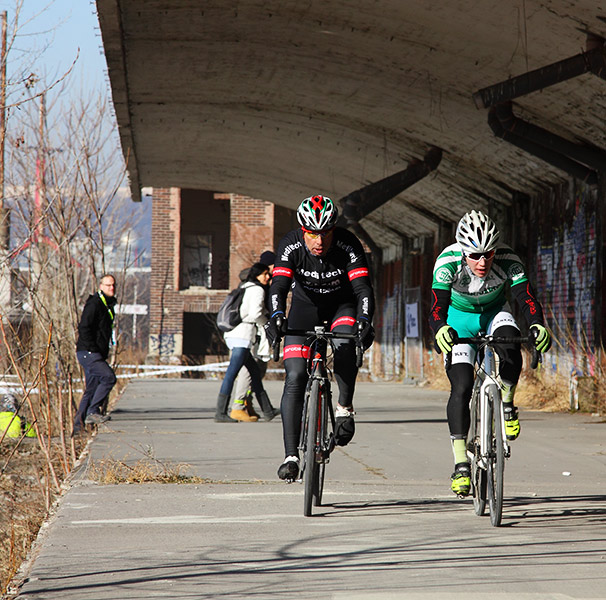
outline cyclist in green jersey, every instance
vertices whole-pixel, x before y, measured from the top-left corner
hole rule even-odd
[[[537,350],[544,353],[551,347],[551,335],[544,323],[543,310],[526,275],[523,264],[511,248],[498,243],[499,233],[493,221],[483,213],[473,210],[464,215],[458,223],[455,237],[457,242],[445,248],[438,257],[434,266],[430,323],[437,347],[445,354],[452,352],[451,364],[447,372],[451,385],[447,414],[455,465],[451,486],[452,491],[459,496],[467,495],[471,488],[470,467],[466,451],[466,439],[470,424],[469,404],[474,380],[474,365],[477,347],[466,344],[455,344],[456,334],[461,337],[473,337],[481,331],[499,336],[514,337],[521,335],[508,304],[506,294],[508,288],[519,305],[534,338]],[[503,393],[506,435],[508,440],[515,440],[520,432],[519,418],[513,401],[515,390],[522,368],[520,344],[503,344],[499,370]]]

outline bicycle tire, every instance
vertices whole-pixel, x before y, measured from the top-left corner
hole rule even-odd
[[[324,485],[325,467],[325,463],[319,463],[318,465],[316,482],[314,495],[313,500],[314,506],[318,507],[322,506],[322,497]]]
[[[481,418],[479,405],[480,399],[480,384],[477,379],[472,394],[472,398],[470,404],[470,413],[471,421],[469,437],[468,450],[471,460],[471,472],[473,488],[473,501],[475,514],[479,516],[483,516],[485,512],[486,502],[486,489],[487,483],[486,470],[479,465],[480,453],[480,444]]]
[[[503,441],[503,431],[502,416],[499,399],[494,396],[501,392],[495,391],[491,391],[491,398],[492,447],[488,481],[490,490],[489,499],[490,517],[492,526],[497,527],[501,524],[503,503],[504,465],[505,459]]]
[[[327,456],[326,452],[329,445],[329,420],[330,418],[328,405],[330,401],[330,395],[327,391],[325,386],[320,387],[322,416],[320,432],[319,431],[320,452],[322,456],[322,460],[318,465],[318,475],[316,481],[314,495],[314,506],[321,506],[324,486],[325,472]]]
[[[319,419],[320,384],[318,380],[313,380],[311,386],[308,402],[306,447],[304,451],[305,455],[304,499],[304,516],[308,517],[312,515],[312,506],[314,502],[314,497],[317,497],[319,485],[319,464],[316,459],[316,449],[318,441]]]

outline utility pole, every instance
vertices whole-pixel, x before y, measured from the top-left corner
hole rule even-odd
[[[35,194],[34,217],[34,227],[33,236],[36,243],[41,241],[43,234],[43,216],[45,208],[45,203],[46,191],[45,187],[46,149],[44,135],[44,128],[46,115],[45,98],[45,94],[42,93],[40,99],[39,124],[39,146],[36,167],[36,183]]]
[[[8,208],[5,204],[5,148],[6,126],[6,78],[7,56],[7,12],[3,11],[0,15],[1,23],[1,34],[0,79],[0,308],[3,313],[9,310],[11,306],[11,274],[8,262],[8,255],[10,243],[10,216]]]

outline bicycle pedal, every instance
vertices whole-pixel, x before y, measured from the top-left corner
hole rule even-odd
[[[300,477],[296,479],[285,479],[284,482],[288,484],[297,483],[302,483],[303,480],[302,477]]]

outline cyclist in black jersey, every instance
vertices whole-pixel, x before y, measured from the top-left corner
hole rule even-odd
[[[370,346],[374,338],[372,319],[374,311],[374,296],[367,263],[362,245],[356,236],[346,229],[335,226],[338,212],[331,199],[324,196],[313,196],[303,200],[297,211],[297,218],[302,227],[286,234],[278,246],[270,291],[270,320],[266,330],[270,342],[281,336],[285,328],[286,301],[288,293],[292,290],[292,301],[288,316],[288,327],[292,329],[307,330],[326,321],[334,332],[361,332],[366,348]],[[298,477],[299,467],[298,446],[305,389],[307,382],[307,359],[309,348],[304,345],[305,337],[286,335],[284,342],[284,361],[286,376],[281,405],[285,454],[285,460],[278,470],[278,477],[292,481]],[[355,364],[355,344],[350,340],[335,340],[334,374],[340,390],[336,413],[335,441],[339,445],[347,445],[355,433],[353,396],[357,371]]]

